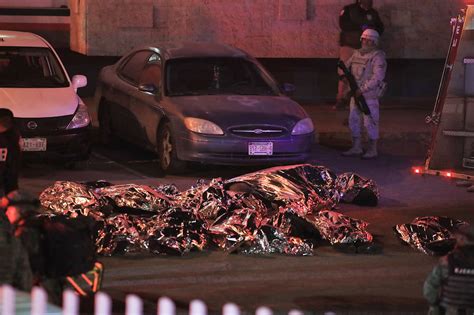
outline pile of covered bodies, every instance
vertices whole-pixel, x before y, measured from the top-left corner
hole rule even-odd
[[[332,245],[346,244],[355,245],[372,243],[372,235],[366,231],[367,223],[330,210],[340,202],[375,206],[380,194],[374,182],[352,173],[345,173],[338,176],[325,167],[303,164],[271,168],[226,180],[212,179],[208,184],[201,180],[191,188],[181,193],[174,185],[149,186],[132,184],[114,185],[104,182],[80,183],[60,181],[45,189],[40,196],[40,200],[48,215],[63,215],[75,218],[80,215],[91,216],[97,221],[98,231],[96,241],[98,253],[105,255],[142,251],[160,254],[176,254],[181,255],[193,250],[202,250],[206,248],[219,248],[228,252],[256,254],[282,253],[292,255],[312,255],[315,242],[328,242]]]
[[[441,256],[445,255],[455,248],[456,242],[454,234],[459,228],[469,225],[467,222],[447,217],[433,216],[426,216],[424,217],[417,217],[410,223],[397,225],[393,227],[396,236],[404,243],[426,254],[436,256]]]

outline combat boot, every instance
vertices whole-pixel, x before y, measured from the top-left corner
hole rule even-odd
[[[342,153],[343,156],[360,156],[363,152],[361,144],[361,138],[359,137],[353,137],[353,142],[352,147],[348,150]]]
[[[377,158],[378,154],[377,153],[377,140],[369,140],[369,145],[367,150],[363,156],[362,155],[362,159],[372,159]]]

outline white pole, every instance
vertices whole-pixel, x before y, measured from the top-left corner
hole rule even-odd
[[[79,313],[79,297],[70,289],[66,289],[63,293],[63,315],[78,315]]]
[[[289,311],[288,315],[303,315],[304,313],[302,311],[295,309],[293,309]]]
[[[223,315],[240,315],[240,311],[238,306],[236,304],[232,303],[226,303],[223,307]]]
[[[271,315],[273,314],[270,308],[263,306],[259,307],[256,311],[256,315]]]
[[[195,299],[191,301],[189,311],[189,315],[207,315],[207,307],[205,303],[203,301]]]
[[[47,294],[45,290],[43,288],[39,287],[35,287],[32,289],[31,298],[31,315],[43,315],[46,313],[47,307]]]
[[[97,315],[111,315],[112,305],[111,299],[107,294],[102,292],[98,292],[95,296],[94,305],[94,314]]]
[[[1,314],[4,315],[14,315],[15,313],[15,291],[12,286],[8,285],[2,285],[1,290]]]
[[[158,301],[158,310],[157,314],[160,315],[175,315],[175,307],[174,303],[170,298],[166,297],[160,297]]]
[[[143,313],[143,303],[141,299],[136,295],[132,294],[130,294],[126,296],[126,308],[125,315],[142,315]]]
[[[63,315],[78,315],[79,313],[79,297],[72,290],[68,289],[66,289],[63,293]]]

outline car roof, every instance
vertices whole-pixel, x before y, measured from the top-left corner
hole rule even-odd
[[[166,59],[186,58],[193,57],[250,57],[247,53],[239,49],[225,44],[213,42],[183,42],[172,45],[151,45],[146,48],[153,48],[161,53],[162,57]]]
[[[34,33],[14,31],[0,30],[0,46],[6,46],[29,47],[50,47],[48,43],[44,39]]]

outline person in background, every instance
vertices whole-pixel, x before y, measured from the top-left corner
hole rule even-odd
[[[355,50],[361,48],[360,38],[363,31],[368,28],[375,29],[381,36],[384,31],[384,26],[377,11],[373,7],[373,0],[357,0],[356,2],[344,7],[340,13],[339,22],[340,30],[341,28],[339,43],[340,44],[339,59],[345,62],[351,57]],[[334,109],[343,109],[349,100],[347,96],[349,91],[349,87],[347,81],[342,77],[342,73],[338,71],[339,80],[338,83],[338,89]]]
[[[373,159],[377,157],[377,143],[379,136],[379,100],[385,89],[385,84],[384,80],[387,66],[384,52],[377,48],[379,39],[379,35],[377,31],[372,29],[366,29],[362,34],[360,39],[362,44],[361,48],[355,51],[346,63],[346,67],[350,70],[355,79],[359,89],[355,93],[355,97],[363,96],[370,111],[370,115],[364,114],[358,107],[353,96],[350,102],[349,127],[352,135],[352,146],[349,150],[342,153],[343,156],[362,156],[363,159]],[[367,132],[369,143],[368,147],[363,156],[362,142],[361,144],[362,136],[362,120]]]
[[[8,109],[4,108],[0,108],[0,173],[1,177],[0,184],[0,196],[6,195],[10,192],[18,189],[18,180],[21,162],[20,160],[21,156],[21,151],[19,142],[20,140],[20,135],[18,130],[14,124],[13,113]]]
[[[447,255],[442,257],[424,282],[423,293],[430,306],[429,314],[433,315],[438,314],[444,314],[448,315],[455,314],[474,314],[474,226],[464,226],[455,232],[456,242],[455,249]]]

